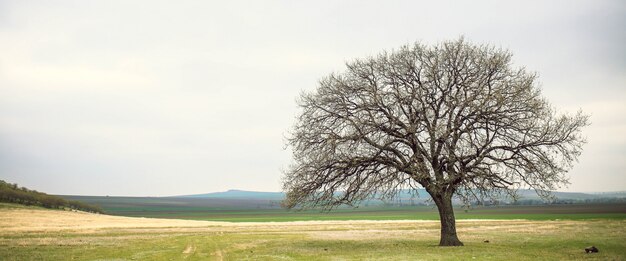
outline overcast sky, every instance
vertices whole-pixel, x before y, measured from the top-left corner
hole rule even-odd
[[[295,100],[301,91],[314,89],[319,79],[329,73],[343,71],[345,61],[371,55],[417,41],[431,44],[464,36],[468,41],[495,45],[508,49],[514,54],[514,64],[539,73],[545,95],[559,110],[573,112],[580,109],[591,115],[592,125],[583,131],[589,140],[579,162],[570,173],[571,185],[562,191],[626,191],[626,1],[460,1],[456,3],[441,1],[177,1],[8,1],[0,1],[0,179],[52,194],[156,196],[200,193],[232,189],[279,191],[282,172],[289,165],[291,154],[284,147],[284,140],[298,112]]]

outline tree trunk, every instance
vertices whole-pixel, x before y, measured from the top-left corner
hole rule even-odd
[[[441,236],[439,246],[463,246],[463,243],[457,238],[455,219],[454,212],[452,204],[452,195],[445,195],[449,193],[444,193],[444,195],[431,195],[436,204],[438,208],[440,218],[441,226]]]

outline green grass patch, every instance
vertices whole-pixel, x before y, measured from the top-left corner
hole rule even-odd
[[[578,260],[582,259],[599,260],[626,260],[626,234],[624,221],[610,220],[590,221],[534,221],[530,222],[500,221],[496,223],[484,222],[461,224],[459,234],[466,246],[460,247],[437,247],[438,227],[429,225],[388,225],[375,228],[381,232],[374,231],[366,224],[347,224],[343,227],[312,227],[304,230],[288,227],[265,231],[236,228],[224,231],[200,229],[196,231],[178,231],[174,230],[152,231],[123,230],[90,232],[69,232],[41,233],[34,237],[29,233],[0,236],[0,260],[489,260]],[[584,246],[596,245],[601,251],[596,254],[584,254]],[[361,237],[352,237],[359,233],[363,233]],[[486,238],[491,243],[483,243]],[[421,231],[417,235],[412,231]]]
[[[435,208],[427,206],[416,206],[414,207],[396,207],[346,208],[325,212],[319,210],[291,211],[283,209],[246,209],[242,210],[190,209],[184,209],[180,211],[157,209],[134,212],[130,211],[115,213],[119,215],[143,217],[166,218],[238,222],[270,222],[293,221],[326,220],[439,220],[438,212]],[[502,219],[555,220],[626,219],[626,205],[555,205],[553,206],[513,206],[485,207],[470,209],[457,208],[455,212],[457,219]]]

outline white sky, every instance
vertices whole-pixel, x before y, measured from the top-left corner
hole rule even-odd
[[[504,47],[514,53],[515,64],[539,72],[545,95],[558,109],[573,112],[580,108],[591,115],[592,125],[584,131],[589,140],[579,162],[571,172],[571,185],[564,191],[626,191],[626,1],[474,1],[445,2],[395,1],[179,1],[17,1],[0,1],[0,179],[52,194],[160,196],[238,189],[265,191],[280,191],[281,170],[289,165],[291,154],[284,149],[284,139],[297,114],[295,99],[301,91],[315,89],[318,79],[330,73],[343,70],[345,61],[371,55],[417,41],[430,44],[464,35],[467,40]]]

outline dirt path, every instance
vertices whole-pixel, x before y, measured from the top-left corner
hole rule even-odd
[[[182,253],[185,254],[190,254],[194,253],[196,248],[195,245],[191,244],[189,244],[183,251]]]
[[[215,253],[217,260],[222,261],[223,261],[224,258],[223,255],[221,248],[219,251],[218,249]]]

